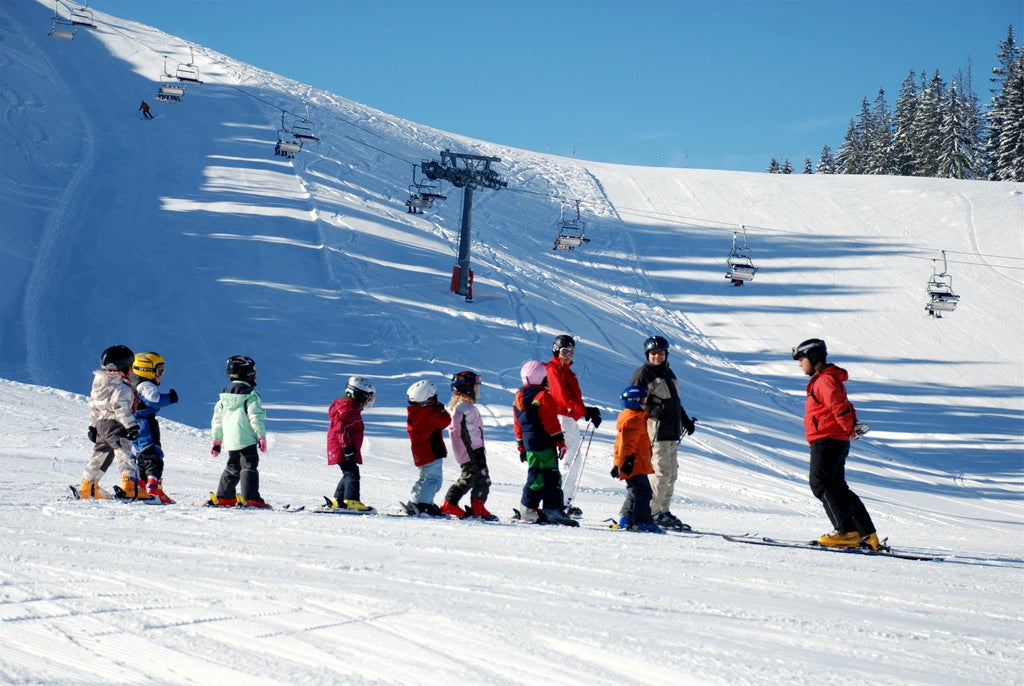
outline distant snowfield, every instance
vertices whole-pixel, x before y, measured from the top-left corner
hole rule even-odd
[[[163,62],[189,56],[180,39],[96,11],[99,29],[66,42],[45,37],[52,7],[43,2],[0,6],[4,35],[0,173],[4,244],[0,256],[0,512],[0,681],[7,683],[323,683],[575,683],[1024,684],[1021,653],[1024,552],[1024,249],[1022,185],[883,177],[791,176],[601,165],[511,150],[416,125],[194,46],[204,81],[173,106],[152,100]],[[209,456],[208,422],[228,354],[256,357],[271,426],[270,449],[261,462],[261,490],[269,503],[311,508],[332,491],[339,473],[325,465],[326,408],[351,373],[369,376],[379,393],[369,413],[363,499],[387,511],[405,498],[416,477],[405,432],[404,390],[420,377],[444,387],[454,370],[479,370],[493,488],[488,507],[506,521],[526,479],[512,439],[510,404],[523,360],[546,357],[560,332],[580,337],[576,368],[585,394],[606,416],[592,443],[578,501],[585,514],[582,529],[279,512],[210,511],[196,506],[216,484],[223,461]],[[640,535],[604,531],[625,493],[609,473],[617,401],[651,333],[665,334],[697,432],[683,441],[673,512],[701,531],[806,539],[827,531],[826,518],[807,488],[801,417],[805,382],[788,350],[807,337],[827,338],[832,360],[851,371],[850,396],[872,433],[852,446],[849,478],[892,545],[942,558],[931,563],[739,545],[716,536]],[[162,352],[182,403],[164,410],[167,490],[179,503],[170,507],[62,501],[89,456],[85,396],[99,351],[114,342]],[[497,156],[510,188],[474,194],[473,304],[447,291],[459,234],[461,191],[419,216],[404,212],[413,165],[446,149]],[[281,110],[301,111],[308,101],[322,138],[290,161],[272,155]],[[961,305],[940,320],[926,317],[924,285],[943,249]],[[573,252],[551,251],[560,200],[580,199],[591,242]],[[743,225],[759,271],[752,283],[733,289],[725,278],[725,255]],[[153,105],[154,121],[132,118],[142,96]]]

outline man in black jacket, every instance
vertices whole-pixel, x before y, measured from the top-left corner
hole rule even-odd
[[[682,436],[692,434],[695,429],[694,420],[688,416],[681,402],[676,376],[668,364],[668,342],[663,336],[652,336],[645,341],[644,348],[646,360],[633,374],[630,384],[646,388],[649,394],[647,404],[649,415],[648,430],[652,443],[652,463],[654,472],[651,484],[653,492],[651,507],[655,522],[662,527],[679,530],[689,530],[689,526],[681,522],[669,509],[678,472],[678,446]]]

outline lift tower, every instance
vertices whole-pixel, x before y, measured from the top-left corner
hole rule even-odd
[[[470,278],[470,251],[473,190],[478,187],[498,190],[508,185],[497,172],[490,168],[491,163],[499,163],[501,158],[468,154],[454,153],[447,149],[441,152],[441,161],[428,160],[421,163],[421,169],[424,175],[431,180],[443,179],[458,188],[463,188],[463,199],[461,229],[457,267],[453,279],[453,289],[457,294],[465,296],[467,303],[472,301]]]

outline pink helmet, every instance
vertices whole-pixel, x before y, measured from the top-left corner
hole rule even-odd
[[[520,371],[521,378],[524,384],[529,385],[543,385],[547,375],[546,367],[543,363],[535,360],[531,360],[523,364]]]

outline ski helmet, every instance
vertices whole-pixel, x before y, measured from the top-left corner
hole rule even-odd
[[[482,378],[475,372],[466,370],[455,373],[451,380],[451,389],[453,393],[458,393],[469,397],[476,400],[476,386],[482,383]]]
[[[369,407],[373,405],[375,398],[375,389],[372,383],[363,377],[353,376],[348,379],[345,391],[346,396],[360,403],[365,407]]]
[[[422,380],[416,382],[409,387],[407,391],[407,397],[410,403],[415,404],[429,404],[437,399],[437,390],[435,385],[431,382],[427,380]]]
[[[569,335],[564,334],[556,337],[553,342],[552,347],[552,353],[557,356],[563,348],[575,349],[576,343],[573,337]]]
[[[229,379],[235,381],[242,381],[254,385],[256,381],[257,374],[255,361],[250,357],[243,355],[236,355],[228,358],[226,365],[226,374]]]
[[[135,356],[133,351],[125,345],[115,345],[107,348],[101,354],[101,367],[107,370],[126,373],[131,370]]]
[[[541,362],[534,360],[530,360],[523,364],[520,371],[522,382],[526,385],[532,385],[539,386],[544,384],[547,376],[547,371],[545,365]]]
[[[645,356],[652,351],[661,350],[665,351],[667,357],[668,354],[669,346],[668,340],[659,335],[648,337],[644,344],[644,348]]]
[[[792,349],[792,356],[794,360],[798,360],[803,357],[807,357],[813,366],[825,361],[827,356],[827,348],[824,340],[815,338],[806,340]]]
[[[621,405],[623,409],[641,410],[644,400],[648,395],[648,391],[643,387],[635,385],[630,385],[624,389],[620,396]]]
[[[141,379],[153,380],[164,372],[165,366],[165,359],[157,353],[153,352],[144,352],[135,354],[132,370],[135,376]]]

